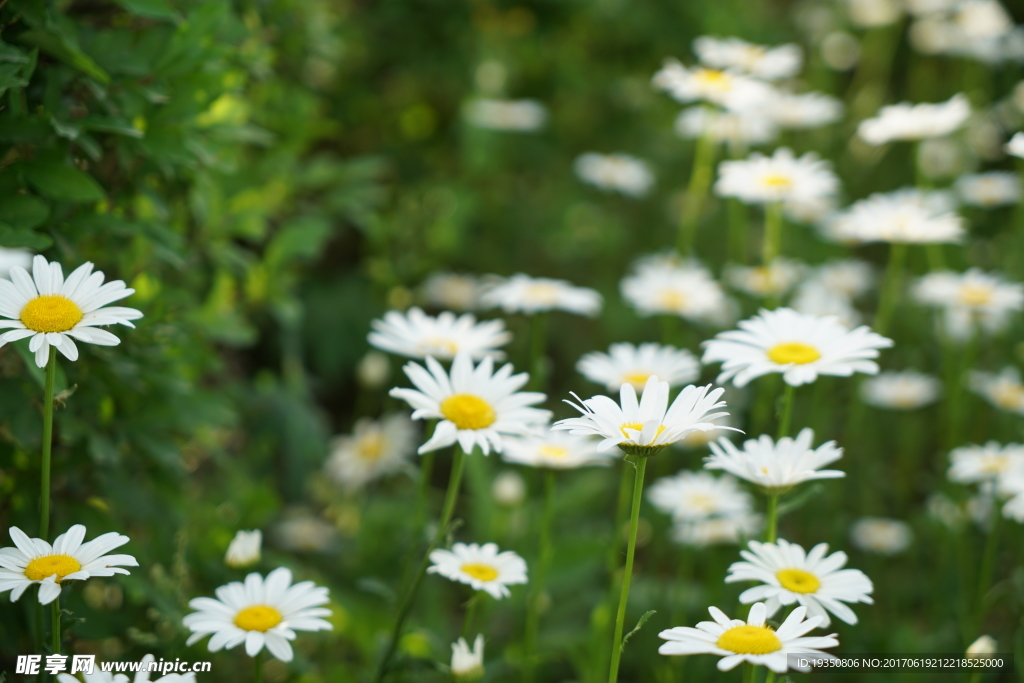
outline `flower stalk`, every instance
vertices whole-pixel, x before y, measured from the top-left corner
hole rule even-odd
[[[39,537],[45,540],[49,538],[50,505],[51,461],[53,426],[54,397],[56,362],[56,350],[52,345],[49,349],[49,357],[46,365],[44,395],[41,476],[40,513],[40,526]]]
[[[551,531],[554,504],[555,472],[547,468],[544,472],[544,494],[539,533],[539,549],[537,565],[533,574],[532,587],[526,620],[524,667],[523,683],[532,683],[535,676],[535,661],[539,630],[540,611],[547,571],[552,556]]]
[[[633,493],[627,552],[615,625],[609,671],[609,683],[617,683],[618,673],[622,650],[622,637],[634,559],[644,478],[647,461],[647,457],[635,456],[635,471]]]

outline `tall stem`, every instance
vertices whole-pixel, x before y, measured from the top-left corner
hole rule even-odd
[[[778,506],[779,493],[772,492],[768,494],[766,524],[762,541],[768,543],[776,542],[777,534]]]
[[[762,252],[762,266],[767,267],[781,254],[782,229],[782,208],[780,202],[772,202],[764,206],[765,216],[765,223]]]
[[[467,603],[464,615],[463,625],[460,634],[462,638],[468,638],[474,617],[479,603],[481,599],[481,591],[474,591],[473,595]]]
[[[879,334],[885,334],[894,311],[899,292],[906,253],[906,244],[894,242],[890,244],[889,257],[881,297],[873,326],[875,332]]]
[[[990,528],[986,539],[979,576],[975,607],[975,633],[979,632],[986,610],[985,598],[992,584],[998,547],[998,541],[1002,523],[1001,507],[998,499],[994,499],[992,503],[993,507]]]
[[[263,679],[264,650],[262,649],[257,654],[254,661],[255,671],[254,675],[255,683],[262,683]]]
[[[389,642],[374,679],[378,683],[384,680],[387,673],[388,665],[394,654],[406,620],[413,604],[418,588],[430,563],[429,555],[442,541],[445,537],[454,512],[464,468],[465,455],[461,448],[456,444],[450,478],[442,511],[435,536],[426,551],[409,588],[402,600]]]
[[[794,404],[795,386],[786,383],[783,401],[782,413],[780,418],[776,440],[778,440],[789,435],[793,405]]]
[[[619,666],[622,650],[622,637],[631,579],[639,519],[639,515],[647,457],[636,457],[632,506],[626,559],[612,645],[611,660],[609,671],[609,683],[617,683]]]
[[[54,393],[56,362],[56,349],[51,346],[45,376],[42,446],[40,516],[40,538],[44,540],[49,539],[50,501],[52,434],[54,402]]]
[[[61,650],[61,617],[60,600],[59,596],[51,603],[52,625],[52,654],[59,655]]]
[[[705,132],[697,141],[694,157],[694,163],[687,189],[680,219],[680,228],[678,236],[678,249],[681,254],[687,255],[692,253],[696,232],[696,228],[702,212],[703,206],[710,184],[715,153],[715,145],[713,139]]]
[[[530,389],[537,391],[543,391],[546,384],[545,352],[546,348],[546,313],[535,313],[530,319],[530,355],[528,367],[530,374]]]
[[[555,473],[551,468],[544,471],[544,493],[539,534],[539,548],[538,561],[533,576],[532,587],[526,620],[525,649],[523,677],[524,683],[530,683],[534,680],[536,662],[534,661],[539,633],[540,610],[547,572],[552,552],[551,541],[551,529],[554,503]]]

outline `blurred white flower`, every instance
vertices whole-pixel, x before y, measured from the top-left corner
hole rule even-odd
[[[333,526],[303,509],[290,510],[286,518],[276,524],[273,528],[273,537],[276,545],[286,550],[304,552],[320,552],[325,550],[336,540],[336,531]]]
[[[843,450],[832,441],[823,443],[816,448],[812,448],[814,433],[811,428],[803,428],[795,438],[787,437],[774,441],[767,435],[745,441],[740,449],[725,438],[710,444],[712,455],[706,457],[704,467],[713,470],[724,470],[735,476],[774,492],[781,492],[806,481],[845,477],[845,473],[839,470],[825,470],[821,468],[834,462],[842,457]]]
[[[507,470],[499,473],[494,479],[491,489],[491,495],[498,504],[508,507],[515,507],[522,503],[526,496],[526,486],[521,474],[512,470]]]
[[[982,635],[969,645],[965,653],[968,657],[983,658],[998,652],[997,646],[997,641],[989,635]]]
[[[1001,36],[1011,31],[1014,26],[1014,21],[998,0],[960,0],[954,18],[954,22],[963,32],[966,36],[972,39],[987,39]]]
[[[844,259],[824,263],[814,268],[805,282],[828,291],[833,294],[850,299],[854,299],[870,291],[875,281],[875,276],[872,264],[865,261],[854,259]]]
[[[699,67],[687,68],[676,59],[666,59],[662,67],[652,78],[652,83],[656,88],[664,91],[679,102],[686,104],[699,101],[709,102],[734,111],[749,110],[763,105],[776,95],[774,88],[762,81],[737,72]]]
[[[973,444],[952,449],[949,455],[950,465],[947,475],[950,481],[966,484],[972,484],[997,480],[1002,475],[1016,469],[1024,467],[1024,444],[1001,444],[995,441],[990,441],[982,446]]]
[[[716,143],[727,143],[734,146],[763,144],[775,140],[778,135],[778,128],[771,119],[759,112],[742,110],[736,111],[720,110],[704,106],[686,108],[677,116],[674,126],[677,133],[682,137],[688,139],[698,139],[706,135]]]
[[[854,522],[850,529],[850,536],[852,544],[862,551],[884,555],[893,555],[901,552],[909,546],[913,539],[913,535],[909,525],[902,521],[888,518],[864,517]]]
[[[325,464],[325,471],[332,479],[347,490],[353,491],[364,487],[370,482],[400,470],[408,464],[408,458],[416,449],[417,431],[409,417],[403,413],[393,413],[376,420],[364,416],[355,423],[352,435],[340,435],[333,438],[329,444],[330,453]]]
[[[508,343],[513,336],[505,328],[504,320],[495,320],[478,322],[473,314],[467,313],[458,316],[446,310],[435,317],[428,315],[418,308],[414,307],[405,312],[389,311],[382,318],[371,321],[372,330],[367,337],[370,344],[377,348],[395,354],[420,359],[428,357],[450,360],[458,353],[465,353],[475,359],[486,357],[503,358],[505,354],[497,348]]]
[[[671,516],[675,522],[693,522],[707,519],[748,515],[753,511],[753,498],[748,492],[740,488],[736,479],[728,475],[716,476],[709,472],[683,470],[674,475],[657,479],[647,490],[647,498],[654,507]]]
[[[743,160],[728,160],[720,163],[718,169],[719,176],[714,188],[718,196],[735,197],[746,203],[762,204],[795,200],[807,201],[836,194],[839,188],[839,180],[832,170],[829,162],[822,160],[812,151],[797,158],[789,148],[779,148],[769,157],[756,152]]]
[[[17,267],[27,270],[31,265],[33,260],[33,256],[32,252],[26,249],[18,248],[10,248],[0,247],[0,278],[9,278],[11,269]]]
[[[690,351],[648,342],[638,346],[630,343],[617,343],[610,346],[608,353],[590,352],[583,356],[576,365],[577,371],[592,382],[605,385],[609,391],[617,391],[625,383],[632,384],[636,390],[642,390],[652,375],[672,386],[686,385],[696,380],[700,374],[700,363]]]
[[[941,394],[942,384],[937,378],[913,370],[883,372],[864,381],[861,387],[861,397],[867,403],[878,408],[893,410],[913,410],[935,402]]]
[[[471,125],[481,128],[500,131],[521,132],[531,132],[539,129],[546,123],[547,111],[541,103],[530,99],[509,100],[481,98],[468,102],[464,109],[465,118]]]
[[[898,20],[901,14],[899,5],[893,0],[846,0],[849,17],[853,23],[863,27],[874,27],[888,25]]]
[[[783,214],[787,219],[796,223],[813,224],[818,224],[834,212],[837,207],[837,199],[834,195],[809,198],[802,197],[790,199],[783,203]]]
[[[598,465],[603,466],[609,465],[614,457],[612,453],[603,453],[599,451],[600,442],[593,438],[574,435],[564,431],[547,429],[544,433],[536,436],[518,437],[511,437],[505,440],[505,449],[502,456],[506,462],[540,468],[561,469],[572,469],[584,466]]]
[[[681,262],[651,258],[638,261],[634,267],[634,272],[621,281],[620,288],[623,298],[642,316],[663,314],[680,316],[693,322],[720,325],[730,324],[733,318],[735,307],[722,288],[713,278],[710,272],[694,259]]]
[[[625,154],[602,154],[591,152],[580,155],[574,162],[575,172],[581,180],[604,190],[615,191],[636,198],[646,195],[654,183],[654,176],[646,162]]]
[[[930,179],[948,179],[959,175],[965,171],[968,165],[968,157],[969,153],[962,141],[949,137],[924,139],[918,143],[916,153],[916,163],[922,175]]]
[[[447,272],[435,272],[430,275],[421,286],[422,293],[427,302],[434,306],[459,311],[470,311],[478,308],[481,286],[479,278],[473,275],[459,274]]]
[[[733,69],[764,80],[775,80],[791,78],[799,73],[803,59],[801,48],[795,44],[789,44],[773,47],[757,45],[735,37],[721,39],[702,35],[695,40],[693,46],[694,52],[703,64],[714,69]]]
[[[1008,143],[1003,147],[1007,154],[1024,159],[1024,133],[1019,132],[1014,134]]]
[[[455,683],[473,683],[481,679],[485,673],[483,664],[484,652],[484,636],[478,633],[471,651],[465,639],[460,637],[458,641],[452,644],[451,673]]]
[[[960,341],[966,340],[977,330],[992,334],[1004,329],[1013,314],[1024,309],[1024,285],[1009,282],[997,275],[973,268],[963,273],[944,271],[930,273],[917,280],[912,289],[913,296],[918,302],[942,310],[945,330],[952,339]]]
[[[723,277],[731,286],[752,296],[761,298],[770,297],[780,297],[788,293],[803,275],[805,268],[804,264],[794,260],[783,257],[778,257],[768,266],[741,266],[733,264],[726,264]]]
[[[852,328],[862,323],[862,317],[859,311],[854,307],[852,299],[816,285],[808,281],[801,284],[789,302],[789,306],[798,313],[818,317],[834,316],[842,325]]]
[[[826,65],[836,71],[847,71],[856,66],[860,58],[860,43],[856,37],[846,31],[831,31],[822,39],[820,47],[822,58]]]
[[[865,141],[872,145],[879,145],[898,140],[918,140],[946,135],[960,128],[971,114],[970,102],[964,94],[960,93],[945,102],[933,104],[926,103],[913,105],[904,103],[882,107],[876,117],[864,120],[858,125],[858,135]]]
[[[390,362],[387,355],[379,351],[370,350],[361,358],[356,367],[356,376],[361,386],[370,389],[376,389],[385,384],[391,373]]]
[[[834,215],[822,227],[823,233],[832,240],[852,244],[870,242],[933,243],[959,242],[965,234],[963,218],[952,210],[952,201],[947,193],[936,191],[923,191],[916,188],[905,188],[893,192],[872,194],[868,198],[859,200],[843,211]]]
[[[1024,415],[1024,387],[1019,370],[1011,366],[1007,366],[997,374],[979,371],[972,371],[969,376],[969,385],[972,391],[978,394],[991,404],[999,409]]]
[[[703,547],[711,545],[728,544],[735,545],[757,535],[763,527],[763,515],[749,513],[729,517],[709,518],[675,523],[670,532],[672,540],[677,543],[690,546]]]
[[[234,568],[244,568],[258,563],[261,556],[262,532],[258,529],[250,531],[239,530],[230,543],[225,556],[225,565]]]
[[[576,286],[564,280],[544,278],[536,278],[520,273],[507,278],[497,278],[485,286],[481,298],[481,305],[487,308],[500,307],[506,314],[521,313],[528,315],[555,310],[560,310],[591,317],[596,316],[600,311],[603,303],[601,295],[593,289]]]
[[[843,114],[843,103],[836,98],[822,93],[814,92],[799,94],[780,92],[768,105],[768,114],[772,121],[780,127],[788,129],[802,129],[817,128],[839,121]]]
[[[435,573],[457,582],[469,585],[475,590],[485,591],[497,600],[512,595],[507,586],[527,583],[527,566],[525,561],[513,551],[499,552],[497,544],[489,543],[483,545],[458,543],[453,543],[451,550],[436,549],[431,552],[429,558],[433,564],[427,569],[427,573]]]
[[[984,173],[963,175],[956,182],[956,189],[963,202],[972,205],[988,208],[1018,203],[1021,198],[1021,178],[1014,172],[993,171]]]

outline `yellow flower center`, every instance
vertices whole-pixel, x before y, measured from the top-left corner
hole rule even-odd
[[[661,291],[657,297],[659,306],[664,309],[674,312],[679,312],[686,306],[686,296],[679,291],[666,289]]]
[[[59,554],[35,558],[29,562],[24,571],[25,576],[31,581],[42,581],[48,577],[56,574],[58,583],[65,577],[80,570],[82,566],[77,559],[68,555]]]
[[[739,654],[745,654],[760,655],[772,653],[782,649],[782,643],[770,627],[764,626],[743,625],[726,630],[718,639],[716,645],[722,649]]]
[[[451,339],[438,337],[429,337],[421,340],[417,345],[419,349],[425,355],[435,355],[449,357],[456,355],[458,351],[458,344]]]
[[[559,294],[559,289],[552,285],[544,283],[529,285],[526,290],[526,298],[533,303],[547,305],[553,305],[558,302]]]
[[[559,460],[565,458],[569,453],[568,448],[546,444],[539,447],[539,454],[542,459],[548,459]]]
[[[773,347],[767,351],[768,358],[778,364],[796,364],[800,365],[813,362],[821,358],[820,352],[815,348],[809,345],[799,342],[784,342]]]
[[[815,593],[821,586],[820,580],[814,575],[808,572],[799,569],[792,568],[781,570],[777,572],[776,576],[782,587],[790,591],[798,593]]]
[[[254,605],[243,609],[237,613],[234,619],[234,624],[242,630],[265,632],[277,625],[283,620],[281,613],[273,607],[266,605]]]
[[[770,174],[762,177],[761,182],[766,186],[772,189],[783,190],[789,189],[793,184],[791,177],[780,174]]]
[[[730,89],[732,84],[732,77],[723,71],[711,69],[700,69],[694,76],[701,86],[707,89],[722,91],[726,91]]]
[[[479,563],[469,563],[462,565],[461,570],[465,573],[474,578],[486,582],[495,580],[499,576],[499,572],[492,566]]]
[[[1017,385],[1005,384],[1000,385],[993,389],[992,396],[994,402],[1001,408],[1009,410],[1013,410],[1018,408],[1024,398],[1024,387]]]
[[[702,512],[709,513],[715,510],[715,500],[714,496],[704,493],[695,493],[690,495],[689,500],[690,507]]]
[[[993,294],[992,289],[988,287],[976,285],[964,285],[959,292],[959,296],[961,303],[967,306],[984,306],[991,302]]]
[[[63,332],[70,330],[83,319],[83,313],[79,307],[69,299],[60,295],[40,295],[30,300],[22,309],[19,316],[22,323],[30,330],[46,333]]]
[[[383,434],[376,432],[363,436],[359,441],[356,448],[357,452],[362,459],[369,461],[375,461],[382,455],[385,442]]]
[[[624,374],[622,378],[624,383],[630,384],[639,389],[644,387],[648,379],[652,374],[644,371],[632,371]]]
[[[443,415],[461,430],[473,430],[486,428],[496,421],[496,413],[489,403],[478,396],[471,394],[456,394],[447,398],[441,403],[440,408]]]
[[[994,474],[999,474],[1006,470],[1011,462],[1008,457],[999,455],[990,455],[981,457],[979,468],[982,472]]]
[[[625,423],[620,426],[620,430],[625,438],[631,438],[626,430],[629,429],[638,431],[638,432],[643,430],[643,424],[639,422],[632,422],[630,423]],[[665,425],[659,425],[656,436],[660,435],[665,429]]]

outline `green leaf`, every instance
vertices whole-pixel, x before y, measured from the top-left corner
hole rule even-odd
[[[33,195],[11,194],[0,199],[0,222],[16,228],[27,229],[32,229],[43,223],[49,216],[50,210],[48,205]]]
[[[52,239],[46,235],[23,228],[15,228],[6,224],[0,223],[0,245],[9,248],[29,248],[37,251],[45,249],[52,245]]]
[[[34,29],[19,34],[17,40],[36,46],[57,59],[105,84],[110,82],[110,76],[87,55],[75,45],[62,33],[45,29]]]
[[[12,87],[23,87],[28,84],[28,81],[19,75],[23,67],[21,64],[7,63],[0,63],[0,94]]]
[[[629,639],[635,634],[640,631],[643,626],[656,612],[656,610],[649,610],[640,618],[633,630],[624,636],[620,646],[620,652],[624,651],[624,649]]]
[[[824,492],[825,488],[821,483],[815,483],[788,500],[780,503],[777,511],[778,517],[782,517],[783,515],[798,509],[817,496]]]
[[[25,177],[41,195],[54,199],[69,201],[99,201],[105,198],[104,190],[90,175],[76,168],[54,161],[35,161],[25,165]]]
[[[127,11],[138,16],[155,19],[180,20],[180,15],[170,3],[166,0],[115,0],[115,2],[121,6]]]

